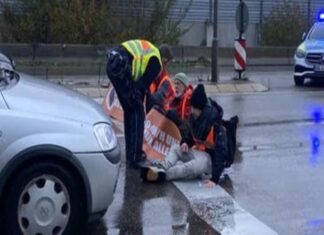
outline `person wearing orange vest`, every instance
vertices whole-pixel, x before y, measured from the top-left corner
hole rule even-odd
[[[147,96],[146,105],[146,112],[148,113],[151,109],[153,107],[163,112],[164,113],[168,111],[170,107],[170,105],[174,98],[175,94],[175,90],[168,71],[167,67],[169,63],[173,58],[173,54],[170,46],[166,44],[162,44],[159,48],[161,54],[162,64],[162,71],[160,75],[150,86],[150,90]]]
[[[182,120],[188,120],[190,116],[191,112],[191,110],[190,101],[193,90],[193,88],[189,81],[188,77],[183,73],[177,73],[173,79],[174,84],[175,88],[175,93],[176,91],[175,97],[170,106],[170,112],[174,111],[177,116],[177,118],[179,118]],[[170,117],[170,114],[166,115]]]
[[[150,42],[145,40],[130,40],[123,43],[108,53],[106,71],[109,78],[117,94],[120,103],[124,112],[124,124],[126,147],[126,158],[128,166],[132,168],[138,168],[145,162],[146,158],[142,151],[144,127],[145,116],[143,103],[145,95],[148,91],[150,86],[158,77],[162,69],[162,63],[159,49]]]
[[[207,98],[203,84],[199,84],[193,92],[190,102],[192,111],[189,121],[189,128],[183,130],[181,144],[172,146],[170,151],[164,160],[152,162],[152,166],[144,166],[141,171],[141,176],[145,181],[154,182],[179,179],[195,178],[205,174],[212,174],[211,179],[205,182],[205,187],[213,187],[217,184],[222,173],[225,167],[226,154],[228,154],[226,131],[222,124],[223,110],[215,101]],[[178,164],[179,160],[182,164]]]

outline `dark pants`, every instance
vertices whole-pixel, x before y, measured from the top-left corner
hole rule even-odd
[[[107,74],[113,86],[116,91],[119,101],[123,109],[124,113],[124,127],[126,147],[126,159],[129,164],[135,166],[135,164],[142,160],[142,147],[143,143],[144,123],[145,119],[144,106],[143,104],[145,95],[143,91],[135,90],[136,89],[133,84],[132,79],[130,74],[126,74],[124,77],[114,76],[111,71],[111,69],[107,64]],[[121,48],[116,49],[123,55],[128,56],[124,54],[127,52]]]

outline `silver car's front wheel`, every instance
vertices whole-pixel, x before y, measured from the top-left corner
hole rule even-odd
[[[56,177],[52,175],[42,175],[42,176],[32,179],[28,185],[24,189],[19,199],[18,212],[18,218],[20,229],[25,234],[46,234],[59,235],[63,233],[68,223],[70,215],[70,200],[68,191],[64,184]]]
[[[26,235],[51,235],[82,234],[82,230],[85,224],[86,214],[86,199],[81,180],[73,171],[72,169],[58,163],[48,162],[42,162],[26,166],[22,169],[16,172],[9,183],[4,206],[4,224],[5,234]]]

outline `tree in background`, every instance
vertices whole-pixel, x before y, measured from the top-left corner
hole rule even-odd
[[[90,44],[96,44],[105,42],[105,38],[109,36],[107,26],[105,22],[109,20],[109,5],[104,1],[91,0],[91,1],[74,0],[67,1],[60,1],[60,3],[53,8],[50,14],[51,18],[50,27],[52,35],[52,42],[58,42]]]
[[[103,43],[114,44],[119,43],[122,41],[134,38],[144,38],[158,43],[163,42],[176,43],[179,37],[185,33],[187,29],[182,29],[180,26],[188,11],[192,0],[185,9],[178,13],[179,17],[175,20],[170,20],[168,17],[170,10],[177,0],[159,0],[155,1],[141,0],[37,0],[20,0],[18,9],[5,2],[3,4],[4,13],[3,11],[4,23],[1,27],[1,34],[3,42],[45,43],[62,43],[95,44]],[[118,12],[121,8],[122,12]]]
[[[172,7],[173,7],[177,0],[171,0],[167,1],[154,1],[154,5],[153,9],[154,9],[146,24],[147,29],[146,32],[147,32],[146,36],[153,39],[153,41],[162,42],[166,41],[170,43],[177,44],[179,37],[186,33],[190,28],[190,27],[183,29],[181,26],[182,21],[186,16],[189,10],[193,0],[191,0],[188,4],[184,9],[180,9],[176,14],[178,15],[177,20],[171,20],[167,17]]]
[[[40,41],[45,43],[50,42],[49,36],[49,32],[50,12],[53,5],[55,1],[45,0],[22,0],[20,3],[18,8],[12,4],[8,4],[5,2],[2,3],[4,23],[4,25],[1,25],[1,31],[2,37],[4,41],[15,41],[19,42],[23,41],[28,42],[40,42]]]
[[[19,5],[20,7],[17,12],[17,8],[7,4],[4,5],[4,25],[1,31],[3,40],[9,42],[16,41],[16,42],[39,43],[96,43],[103,42],[104,37],[107,36],[107,24],[103,23],[109,20],[109,7],[107,1],[89,0],[91,1],[83,0],[22,0]]]
[[[281,1],[278,1],[276,5],[269,16],[265,18],[265,22],[261,29],[262,41],[262,45],[273,46],[297,46],[301,40],[302,34],[307,28],[307,17],[303,8],[297,3],[290,0],[285,0]]]

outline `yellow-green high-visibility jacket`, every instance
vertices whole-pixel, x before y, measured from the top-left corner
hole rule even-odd
[[[130,40],[120,44],[133,56],[132,67],[132,78],[135,82],[140,78],[142,77],[146,70],[150,59],[153,57],[157,57],[160,63],[160,64],[162,68],[162,63],[160,53],[158,48],[148,41],[144,40]]]

